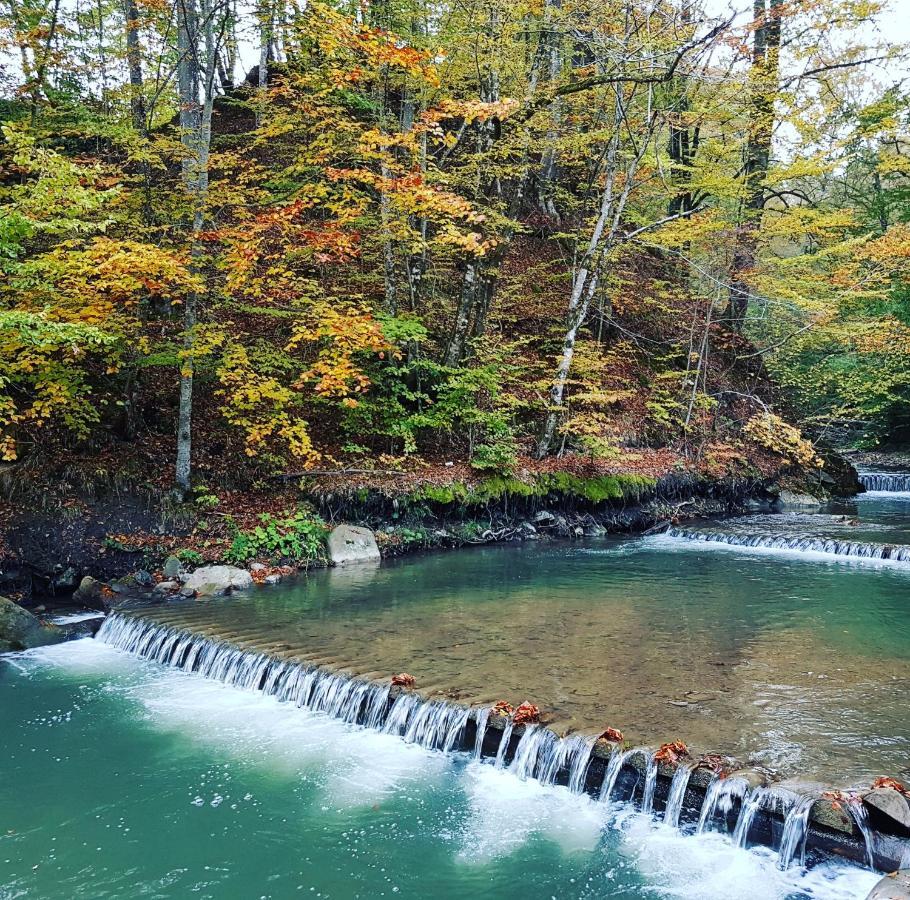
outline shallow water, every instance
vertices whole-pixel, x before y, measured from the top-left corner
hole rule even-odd
[[[877,877],[859,869],[828,866],[808,872],[778,872],[773,851],[742,851],[718,833],[686,838],[622,807],[611,810],[561,788],[545,788],[488,765],[431,753],[392,737],[353,728],[266,697],[147,663],[91,639],[0,660],[0,823],[0,898],[203,897],[313,897],[678,898],[682,900],[864,897]]]
[[[473,704],[527,699],[539,705],[556,729],[598,733],[607,725],[618,727],[635,743],[654,745],[680,737],[696,749],[733,753],[750,763],[769,766],[784,776],[849,788],[882,774],[906,776],[910,750],[910,640],[910,565],[900,569],[866,562],[850,564],[794,554],[735,552],[741,548],[695,546],[662,536],[575,544],[506,546],[413,558],[379,567],[318,572],[303,580],[243,597],[185,604],[151,615],[248,645],[293,651],[328,665],[380,678],[405,670],[416,676],[419,690]],[[826,515],[818,517],[819,528],[832,520]]]

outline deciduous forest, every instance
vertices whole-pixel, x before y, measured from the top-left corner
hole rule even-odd
[[[818,466],[817,446],[898,446],[910,439],[910,142],[901,45],[888,40],[889,9],[870,0],[757,0],[748,15],[689,2],[542,0],[428,3],[399,0],[354,4],[265,0],[250,8],[234,0],[3,0],[0,174],[0,448],[19,478],[50,478],[87,468],[186,498],[273,486],[284,477],[327,472],[428,473],[450,468],[468,478],[565,471],[660,473],[678,468],[718,475]]]

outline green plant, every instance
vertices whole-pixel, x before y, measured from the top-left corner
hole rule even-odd
[[[187,548],[182,548],[175,551],[174,555],[182,562],[191,565],[200,565],[204,560],[201,554],[194,550]]]
[[[231,545],[225,555],[225,560],[229,562],[243,562],[258,557],[306,561],[318,558],[322,554],[326,525],[320,517],[307,510],[299,510],[282,518],[266,513],[259,516],[259,524],[247,531],[238,530],[235,534]]]

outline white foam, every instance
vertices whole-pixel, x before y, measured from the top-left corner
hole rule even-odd
[[[777,853],[767,848],[740,849],[734,846],[729,836],[710,832],[699,835],[683,836],[677,831],[638,814],[627,812],[617,817],[616,826],[623,831],[619,850],[633,861],[655,893],[662,897],[684,900],[728,900],[734,896],[739,900],[779,900],[796,895],[824,900],[856,900],[867,895],[879,878],[875,873],[854,867],[828,864],[808,871],[795,868],[784,871],[777,870]]]
[[[643,538],[639,542],[639,547],[674,552],[721,552],[752,556],[782,557],[797,560],[835,564],[839,566],[846,566],[866,568],[886,568],[893,571],[902,571],[910,573],[910,565],[907,561],[894,560],[829,553],[819,551],[772,547],[752,546],[714,541],[697,540],[662,534]]]
[[[50,618],[50,622],[60,625],[74,624],[100,618],[104,618],[105,614],[101,612],[93,611],[86,611],[88,612],[75,613],[56,616]]]

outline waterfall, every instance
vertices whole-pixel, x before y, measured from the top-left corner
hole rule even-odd
[[[627,759],[634,753],[639,751],[633,750],[623,751],[617,746],[613,750],[609,759],[601,788],[600,797],[600,802],[609,803],[621,770]]]
[[[568,788],[573,793],[579,794],[584,792],[593,748],[596,741],[596,736],[584,736],[579,735],[564,739],[564,743],[569,745],[568,755],[569,771]]]
[[[910,545],[892,545],[867,542],[849,541],[810,535],[776,535],[752,533],[701,531],[671,527],[666,533],[672,537],[688,541],[722,544],[732,546],[821,553],[835,556],[861,559],[886,560],[910,563]]]
[[[895,493],[910,493],[910,473],[859,472],[859,479],[864,488],[868,491]]]
[[[710,830],[714,820],[719,812],[727,816],[733,807],[734,800],[743,798],[748,790],[748,783],[743,779],[735,776],[726,778],[718,776],[713,779],[706,793],[700,814],[696,832],[701,833]]]
[[[416,714],[410,720],[403,737],[406,742],[418,744],[427,749],[451,750],[464,728],[468,715],[468,710],[443,701],[429,701],[423,703]]]
[[[658,762],[654,753],[648,755],[642,803],[642,813],[649,814],[652,812],[655,793],[658,768]]]
[[[460,746],[460,742],[464,734],[465,729],[470,718],[470,709],[466,707],[462,707],[452,706],[453,711],[441,748],[443,752],[448,753],[452,751],[457,745]]]
[[[673,776],[670,787],[664,817],[664,822],[674,828],[678,827],[683,804],[687,788],[694,769],[694,765],[679,765]]]
[[[504,767],[506,757],[511,739],[513,728],[513,722],[511,718],[506,722],[494,762],[494,768],[500,769]]]
[[[537,724],[528,724],[520,739],[513,759],[508,769],[522,780],[533,777],[543,747],[548,744],[552,748],[558,741],[555,735],[547,729],[541,729]]]
[[[808,833],[808,826],[809,816],[817,798],[809,796],[798,797],[786,815],[779,853],[778,868],[784,870],[788,868],[797,860],[800,866],[805,865],[805,846]]]
[[[732,837],[733,842],[736,846],[744,848],[748,847],[748,839],[751,826],[757,812],[764,805],[771,791],[765,787],[759,787],[744,796]]]
[[[845,805],[853,819],[864,840],[865,848],[866,861],[868,868],[875,870],[874,859],[873,835],[868,823],[868,812],[860,799],[854,802],[850,802]]]
[[[476,732],[473,756],[477,759],[481,758],[483,744],[491,711],[491,707],[484,707],[476,711]]]

